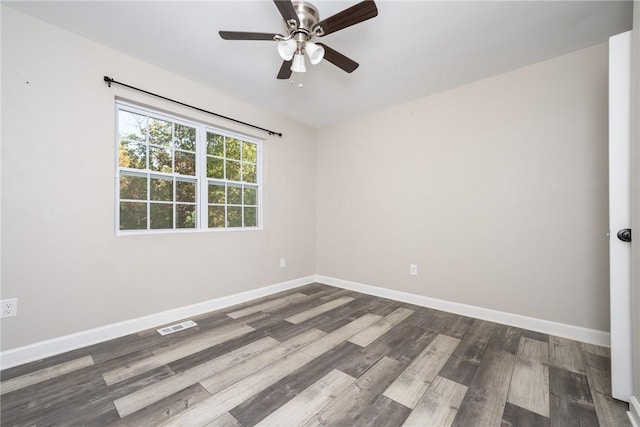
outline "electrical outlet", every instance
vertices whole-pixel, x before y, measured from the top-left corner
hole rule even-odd
[[[280,268],[284,268],[286,265],[286,258],[280,258]]]
[[[417,269],[417,265],[413,264],[410,264],[409,269],[410,275],[417,275],[418,273]]]
[[[18,301],[16,297],[13,299],[9,299],[1,300],[0,303],[1,312],[0,313],[0,318],[14,317],[17,316]]]

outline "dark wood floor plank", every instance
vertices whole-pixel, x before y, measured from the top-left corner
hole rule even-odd
[[[222,415],[211,422],[206,424],[204,427],[242,427],[238,421],[228,412],[227,412]]]
[[[473,364],[479,365],[485,350],[494,333],[496,324],[480,320],[474,320],[470,328],[467,333],[465,333],[456,349],[452,354]]]
[[[285,320],[291,323],[295,324],[299,324],[305,321],[334,310],[347,304],[354,300],[353,297],[343,296],[328,301],[324,303],[309,309],[304,310],[286,318]]]
[[[322,291],[334,292],[338,292],[343,290],[342,288],[338,288],[318,282],[315,282],[310,284],[295,288],[293,291],[302,293],[308,296],[315,294]]]
[[[544,333],[529,330],[523,329],[522,332],[522,336],[528,338],[536,340],[543,342],[549,343],[549,335]]]
[[[592,405],[579,404],[569,399],[565,399],[551,393],[550,400],[550,427],[595,427],[600,425],[594,408]]]
[[[359,294],[349,290],[337,288],[331,288],[316,292],[315,297],[323,300],[327,300],[342,296],[358,296]],[[308,295],[311,296],[313,295]]]
[[[448,359],[459,344],[460,340],[446,335],[438,334],[416,358],[411,363],[393,383],[385,390],[384,395],[409,408],[413,409],[442,368]]]
[[[328,333],[331,332],[360,317],[365,314],[375,314],[383,317],[387,315],[397,308],[399,304],[388,300],[367,296],[359,296],[347,306],[339,308],[333,311],[330,316],[324,316],[322,322],[314,323],[314,327]]]
[[[601,426],[631,427],[632,426],[628,417],[629,405],[625,402],[613,398],[609,395],[605,395],[594,391],[593,396],[597,417]]]
[[[582,353],[577,341],[559,337],[549,337],[549,364],[563,369],[583,374],[585,373],[584,366],[582,359]]]
[[[249,320],[245,323],[257,330],[269,327],[284,320],[284,319],[301,311],[320,305],[326,301],[314,299],[310,299],[307,301],[301,301],[296,304],[292,304],[288,306],[283,307],[277,311],[268,313],[270,315],[261,319]]]
[[[274,300],[297,293],[306,294],[310,292],[314,292],[319,289],[322,289],[325,285],[315,283],[283,291],[263,297],[241,303],[218,310],[216,313],[220,313],[224,314],[243,309],[257,304]]]
[[[519,328],[498,324],[494,324],[494,333],[487,345],[497,350],[501,350],[513,354],[517,354],[520,346],[520,339],[523,334],[523,330]]]
[[[611,362],[609,357],[602,356],[608,354],[608,350],[592,345],[581,345],[582,355],[591,394],[600,424],[604,426],[630,426],[630,422],[627,416],[629,405],[625,402],[611,398]]]
[[[229,412],[243,425],[252,425],[260,421],[315,382],[332,370],[341,359],[360,352],[360,347],[348,342],[344,342],[335,348],[310,362],[238,406]]]
[[[305,427],[316,426],[331,426],[338,427],[355,425],[363,414],[373,405],[376,400],[401,372],[402,366],[396,361],[385,356],[366,372],[350,387],[336,398],[333,403],[317,414],[315,418],[305,425]]]
[[[599,424],[593,401],[589,387],[586,375],[581,374],[563,369],[551,365],[549,368],[550,386],[550,426],[598,426]]]
[[[381,359],[386,356],[399,362],[401,367],[405,367],[435,338],[436,334],[432,332],[428,332],[418,327],[411,325],[404,325],[401,323],[370,345],[350,357],[346,357],[337,363],[336,367],[346,373],[357,379],[367,371]],[[398,328],[396,333],[393,332]]]
[[[245,308],[229,312],[226,315],[234,319],[239,319],[260,312],[264,312],[277,311],[284,307],[311,300],[308,296],[299,293],[295,293],[278,298],[269,300],[264,302],[260,301]]]
[[[504,411],[512,373],[515,362],[515,356],[510,353],[489,348],[485,352],[482,362],[477,371],[475,376],[470,385],[468,391],[452,425],[460,427],[479,425],[499,425]]]
[[[293,324],[284,320],[280,320],[268,326],[257,330],[256,332],[264,334],[264,336],[269,336],[281,342],[288,340],[311,329],[316,329],[313,323],[305,322],[301,324]]]
[[[519,407],[508,402],[507,401],[501,423],[501,427],[549,427],[550,423],[549,418],[543,416]]]
[[[504,410],[501,422],[501,427],[518,427],[519,408],[512,404],[507,402]]]
[[[516,354],[518,347],[518,343],[521,333],[520,329],[483,321],[479,320],[475,320],[467,333],[463,336],[461,344],[444,366],[439,375],[450,380],[469,386],[481,362],[481,359],[487,346],[491,346],[494,350],[499,350],[508,352],[512,354]]]
[[[392,427],[401,426],[410,414],[411,410],[400,404],[381,394],[361,415],[358,419],[354,421],[353,427],[384,427]]]
[[[469,331],[474,321],[474,319],[428,308],[418,308],[412,316],[407,319],[410,323],[428,330],[460,339]]]
[[[475,375],[479,365],[471,362],[462,357],[459,357],[452,355],[440,372],[439,375],[450,380],[457,382],[466,386],[469,386]]]
[[[549,368],[549,383],[550,393],[567,400],[580,404],[593,406],[593,401],[589,387],[587,376],[552,366]]]
[[[385,316],[380,320],[372,325],[368,328],[351,338],[349,341],[363,347],[367,346],[378,339],[395,326],[400,323],[409,316],[413,314],[413,310],[410,310],[402,308],[398,308],[391,313]]]

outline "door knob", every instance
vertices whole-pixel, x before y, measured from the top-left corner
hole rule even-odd
[[[631,242],[631,229],[622,229],[618,231],[617,235],[618,239],[624,242]]]

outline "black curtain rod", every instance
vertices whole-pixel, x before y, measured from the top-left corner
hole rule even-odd
[[[245,122],[197,107],[172,99],[123,83],[119,82],[108,76],[104,76],[104,80],[110,88],[112,84],[116,84],[153,96],[202,112],[221,118],[254,128],[266,132],[270,135],[276,135],[282,138],[282,133],[263,128],[249,123]]]

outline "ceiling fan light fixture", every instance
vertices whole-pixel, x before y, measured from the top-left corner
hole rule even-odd
[[[287,40],[278,42],[278,52],[280,56],[283,60],[288,61],[292,59],[295,53],[297,48],[297,44],[295,40],[291,39]]]
[[[306,72],[305,62],[304,55],[301,53],[296,53],[293,57],[293,61],[291,67],[292,72],[297,72],[302,73]]]
[[[322,37],[368,20],[378,15],[378,10],[374,0],[361,0],[357,3],[327,18],[321,20],[317,8],[308,0],[273,0],[284,22],[285,27],[284,34],[237,31],[219,31],[220,37],[225,40],[255,40],[276,41],[279,55],[283,60],[277,75],[277,79],[286,80],[290,78],[293,72],[306,72],[305,55],[309,57],[311,64],[316,65],[324,59],[349,74],[358,68],[359,64],[341,53],[322,43],[314,43],[310,41],[316,37]]]
[[[315,65],[319,63],[323,59],[325,51],[323,47],[312,42],[307,42],[305,46],[305,51],[309,57],[311,64]]]

